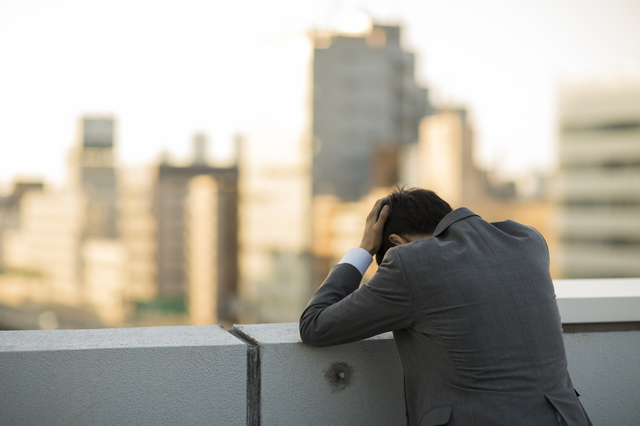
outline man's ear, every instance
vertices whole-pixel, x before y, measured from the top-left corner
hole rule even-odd
[[[389,241],[396,246],[397,246],[411,242],[410,240],[405,237],[401,236],[397,234],[391,234],[389,237]]]

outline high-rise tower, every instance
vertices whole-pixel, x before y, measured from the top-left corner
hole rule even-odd
[[[78,183],[81,187],[87,202],[87,218],[85,229],[85,236],[113,238],[117,237],[117,210],[116,206],[117,192],[116,173],[114,167],[114,119],[110,117],[87,117],[81,118],[80,143],[77,152],[76,170]]]
[[[594,84],[565,88],[560,107],[560,166],[557,190],[557,196],[560,203],[560,217],[558,223],[560,250],[559,263],[564,278],[596,278],[635,277],[640,275],[640,82],[619,80],[614,84]]]
[[[375,25],[367,36],[334,35],[329,39],[316,38],[313,63],[313,195],[335,195],[345,200],[356,200],[367,194],[373,185],[374,153],[379,149],[414,143],[418,138],[418,127],[421,119],[433,111],[428,99],[428,91],[416,84],[414,77],[414,55],[403,50],[400,44],[400,27]]]

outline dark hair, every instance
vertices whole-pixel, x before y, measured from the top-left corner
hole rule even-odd
[[[382,244],[380,249],[376,254],[376,262],[380,265],[387,251],[394,246],[389,240],[390,234],[407,235],[432,235],[439,222],[452,210],[448,203],[443,200],[433,191],[417,188],[411,188],[407,190],[403,188],[398,188],[382,200],[382,205],[390,205],[390,214],[384,226]]]

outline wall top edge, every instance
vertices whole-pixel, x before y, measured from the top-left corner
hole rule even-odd
[[[617,278],[613,279],[580,279],[554,280],[555,292],[558,300],[564,299],[583,298],[622,298],[626,297],[635,298],[640,298],[640,278]]]
[[[144,348],[207,346],[215,347],[220,346],[238,346],[244,348],[245,344],[234,336],[227,332],[222,326],[186,326],[152,327],[105,329],[75,330],[0,331],[0,352],[48,351],[127,348],[127,349]]]
[[[240,330],[242,333],[258,343],[267,345],[272,344],[278,344],[301,343],[301,338],[299,332],[299,325],[296,321],[295,323],[252,324],[246,325],[234,325],[234,329]],[[387,332],[364,340],[384,340],[393,339],[392,332]]]

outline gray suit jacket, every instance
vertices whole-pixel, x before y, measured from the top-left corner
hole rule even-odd
[[[542,236],[533,228],[511,221],[488,223],[465,207],[451,212],[440,222],[432,237],[390,249],[372,279],[358,289],[362,275],[351,264],[341,264],[334,267],[301,316],[300,331],[303,342],[318,346],[337,345],[392,331],[405,374],[405,393],[409,425],[557,425],[556,411],[572,426],[592,424],[577,397],[567,370],[560,318],[550,274],[548,249]]]

